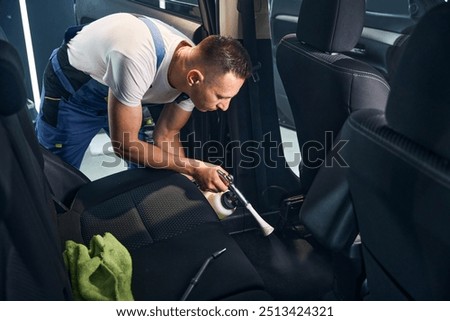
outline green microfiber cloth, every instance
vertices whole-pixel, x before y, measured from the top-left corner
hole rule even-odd
[[[110,233],[105,233],[103,237],[97,234],[91,239],[89,251],[85,245],[74,242],[70,240],[66,242],[66,248],[63,254],[65,263],[69,271],[72,287],[73,296],[75,300],[110,300],[129,301],[134,299],[131,290],[132,266],[131,257],[126,248]]]

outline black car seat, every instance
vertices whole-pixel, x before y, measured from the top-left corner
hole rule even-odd
[[[21,64],[16,51],[5,41],[0,41],[0,94],[1,98],[0,113],[0,145],[2,149],[0,156],[0,163],[2,167],[0,174],[0,291],[0,300],[20,300],[43,299],[62,300],[71,298],[70,285],[68,281],[62,259],[59,240],[55,222],[56,214],[52,207],[51,197],[45,185],[45,179],[41,170],[43,163],[39,153],[39,148],[36,142],[29,143],[29,138],[34,136],[31,125],[22,128],[22,124],[29,124],[28,116],[25,108],[26,102],[26,96],[23,80],[24,75]]]
[[[364,22],[365,0],[304,0],[301,6],[296,34],[289,34],[282,39],[277,48],[276,58],[278,68],[294,117],[299,145],[301,149],[302,161],[299,167],[302,193],[307,193],[319,168],[323,165],[326,155],[332,144],[331,137],[335,138],[350,113],[361,108],[369,108],[384,109],[389,91],[389,86],[381,74],[369,65],[341,53],[353,49],[360,37]]]
[[[362,110],[352,114],[342,130],[342,137],[350,141],[344,155],[349,164],[348,171],[349,184],[361,238],[369,292],[367,298],[377,300],[450,300],[450,240],[449,236],[450,218],[450,94],[449,88],[450,66],[448,55],[450,48],[450,4],[446,3],[432,9],[426,14],[413,31],[392,84],[392,90],[385,113],[378,110]]]
[[[4,40],[7,41],[8,39],[6,35],[6,34],[1,26],[0,27],[0,40]]]
[[[133,263],[132,292],[136,300],[179,300],[191,281],[206,259],[219,250],[226,248],[226,252],[211,263],[198,284],[187,299],[193,300],[246,300],[271,299],[264,289],[262,280],[245,255],[230,236],[224,231],[213,210],[195,185],[182,175],[165,170],[138,169],[120,173],[93,182],[81,181],[68,211],[63,213],[57,213],[54,200],[58,196],[51,192],[44,170],[44,159],[26,110],[26,97],[21,63],[15,50],[9,43],[0,40],[0,145],[2,149],[0,156],[0,260],[0,300],[62,300],[71,299],[71,287],[62,258],[63,243],[68,239],[88,244],[93,235],[111,232],[129,250]]]

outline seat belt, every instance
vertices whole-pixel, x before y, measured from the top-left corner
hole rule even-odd
[[[252,127],[252,133],[253,139],[263,142],[262,127],[262,117],[260,109],[259,90],[259,77],[258,70],[261,69],[261,64],[258,59],[257,48],[257,44],[255,18],[254,0],[238,0],[237,8],[241,15],[241,21],[243,28],[243,39],[244,45],[248,52],[252,62],[252,78],[247,81],[249,89],[249,97]],[[261,147],[257,149],[261,161],[256,165],[256,186],[258,194],[258,197],[260,197],[267,183],[267,178],[266,171],[264,167],[264,153]]]

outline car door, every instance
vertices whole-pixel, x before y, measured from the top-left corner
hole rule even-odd
[[[385,77],[389,82],[394,74],[399,57],[409,36],[408,36],[415,23],[415,15],[419,13],[413,10],[409,3],[416,2],[418,7],[420,1],[402,0],[366,0],[366,8],[365,23],[360,40],[355,48],[349,55],[366,62],[378,69]]]

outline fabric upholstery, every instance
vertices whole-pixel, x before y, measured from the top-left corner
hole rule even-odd
[[[261,279],[242,251],[231,237],[223,233],[219,222],[211,222],[199,226],[179,236],[155,243],[151,246],[143,247],[131,251],[135,271],[133,275],[132,290],[136,300],[180,300],[190,281],[196,274],[206,259],[213,253],[224,248],[228,249],[220,256],[211,262],[200,281],[190,294],[188,300],[225,300],[231,295],[256,291],[255,294],[259,293],[253,300],[261,298],[259,291],[263,292],[264,286]],[[266,293],[262,298],[270,301],[270,296]]]
[[[42,173],[43,162],[37,153],[39,149],[26,111],[24,82],[22,65],[14,48],[6,42],[0,41],[0,93],[4,98],[0,104],[0,145],[2,149],[0,156],[1,167],[0,176],[0,300],[65,300],[71,298],[70,284],[67,279],[66,273],[57,236],[55,211],[52,204],[50,195]]]
[[[193,183],[184,176],[165,170],[136,169],[95,181],[80,188],[72,206],[72,211],[81,213],[79,222],[83,241],[85,245],[93,235],[109,232],[116,236],[131,252],[134,268],[132,290],[136,300],[179,300],[192,278],[205,260],[213,253],[223,248],[227,248],[226,252],[221,256],[208,268],[208,272],[189,297],[190,300],[221,300],[232,294],[250,291],[260,296],[264,286],[258,274],[245,255],[230,237],[226,235],[213,209],[206,203],[203,195]],[[263,298],[268,299],[267,293]]]
[[[224,230],[215,213],[197,187],[184,176],[170,171],[137,169],[120,173],[92,182],[82,179],[76,192],[68,212],[57,215],[47,178],[44,171],[44,160],[26,109],[23,73],[18,55],[8,43],[0,42],[0,95],[10,95],[0,102],[0,163],[2,167],[0,174],[0,300],[67,300],[72,298],[68,272],[64,264],[61,242],[69,239],[87,244],[93,235],[111,233],[129,250],[133,261],[132,289],[136,300],[149,300],[178,299],[205,259],[218,250],[228,248],[206,272],[204,278],[192,292],[191,300],[208,300],[233,298],[254,299],[270,299],[259,275],[243,252]]]
[[[193,183],[183,176],[170,171],[145,169],[135,169],[96,181],[82,187],[76,196],[72,209],[82,214],[80,220],[83,239],[86,243],[94,235],[108,231],[114,234],[129,250],[174,237],[207,222],[217,222],[218,218],[210,206],[204,203],[205,199],[202,194]]]
[[[25,105],[26,99],[25,89],[22,84],[24,77],[23,67],[16,50],[6,41],[0,40],[0,73],[3,77],[0,77],[0,94],[2,98],[2,105],[0,111],[1,115],[7,116],[17,112]]]

